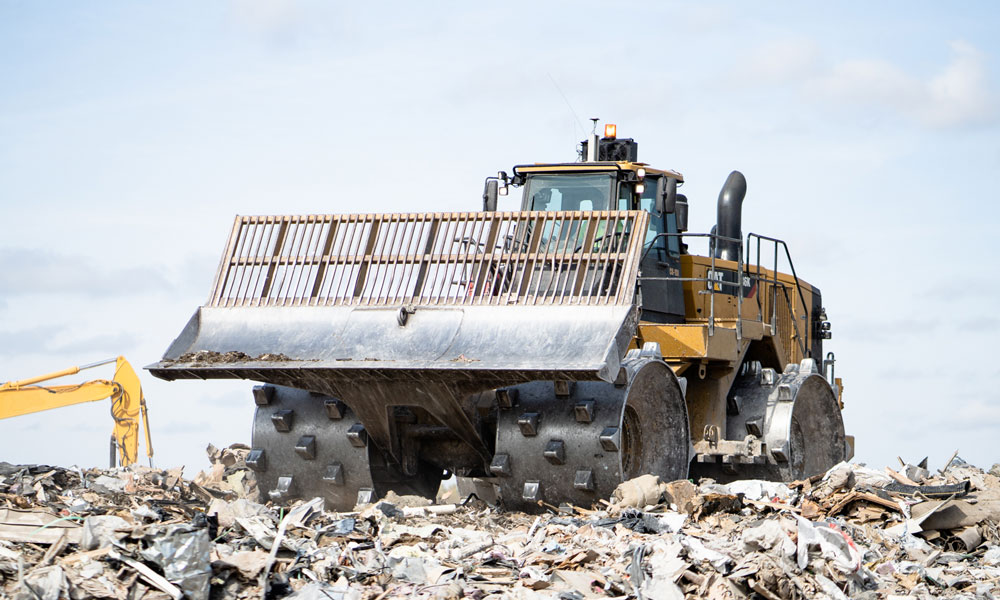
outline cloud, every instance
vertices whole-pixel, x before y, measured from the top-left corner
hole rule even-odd
[[[959,331],[974,333],[987,334],[991,335],[996,333],[1000,328],[1000,319],[990,316],[983,316],[983,317],[971,319],[966,319],[958,322],[955,328]]]
[[[943,127],[986,121],[995,117],[996,113],[995,105],[996,97],[990,93],[986,76],[983,53],[964,41],[956,41],[951,43],[953,58],[951,62],[943,72],[933,78],[928,85],[929,101],[923,110],[923,117],[927,122]]]
[[[138,293],[171,289],[171,282],[155,269],[147,267],[136,267],[120,268],[113,266],[98,266],[83,258],[28,248],[0,248],[0,264],[5,265],[0,275],[0,293],[9,296],[32,294],[76,294],[94,297]]]
[[[831,70],[810,81],[809,86],[816,95],[841,102],[870,103],[886,104],[898,108],[903,108],[910,104],[921,92],[921,83],[908,76],[897,67],[885,61],[876,59],[861,59],[842,62],[833,66]]]
[[[69,332],[69,327],[64,325],[44,325],[27,329],[12,331],[0,331],[0,337],[4,342],[0,347],[0,356],[19,356],[29,354],[43,354],[47,355],[60,354],[78,356],[115,355],[121,353],[123,348],[133,348],[138,342],[138,336],[128,333],[105,333],[74,338]]]
[[[43,353],[48,351],[52,342],[59,334],[65,330],[65,325],[43,325],[36,327],[12,331],[0,331],[0,338],[3,342],[0,346],[0,356],[14,356],[35,353]]]
[[[889,343],[894,344],[915,336],[925,336],[937,332],[940,328],[938,322],[919,317],[894,317],[886,315],[880,315],[876,318],[846,314],[841,318],[834,322],[835,335],[840,334],[845,338],[856,342],[873,343]]]
[[[952,429],[970,431],[982,430],[993,431],[1000,427],[1000,398],[985,398],[981,397],[963,402],[950,402],[951,408],[939,415],[943,422],[939,430]]]
[[[168,421],[165,423],[156,425],[156,433],[164,435],[185,434],[208,434],[212,432],[211,424],[205,422],[184,420],[186,421]]]
[[[891,62],[878,57],[833,61],[823,54],[815,42],[807,39],[789,39],[766,43],[750,52],[733,77],[744,84],[772,86],[786,84],[795,85],[809,99],[815,102],[889,110],[906,116],[927,127],[939,129],[965,127],[992,122],[997,118],[997,96],[991,88],[987,75],[985,55],[966,41],[955,41],[950,44],[950,60],[939,72],[927,75],[911,73]]]
[[[134,348],[140,339],[135,335],[128,333],[107,333],[75,339],[62,343],[51,344],[51,352],[78,355],[82,355],[86,353],[94,353],[111,355],[121,352],[123,348]]]
[[[290,26],[299,21],[299,4],[293,0],[233,0],[231,4],[233,12],[239,20],[249,25],[263,29],[282,29]]]
[[[895,65],[881,59],[869,59],[845,61],[837,64],[828,72],[820,75],[807,84],[807,91],[815,96],[842,103],[888,108],[908,115],[926,126],[937,128],[963,127],[995,120],[994,96],[987,83],[984,55],[966,42],[958,41],[951,44],[951,60],[942,71],[926,80],[908,73]]]

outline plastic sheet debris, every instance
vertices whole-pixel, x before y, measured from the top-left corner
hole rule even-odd
[[[209,582],[212,572],[210,555],[211,541],[207,528],[185,524],[170,526],[162,530],[154,528],[145,535],[149,540],[149,545],[138,553],[142,558],[159,566],[162,570],[167,580],[176,585],[192,600],[207,600],[209,592]]]
[[[124,538],[132,528],[131,524],[120,517],[112,515],[98,515],[88,517],[84,520],[80,544],[84,550],[93,550],[108,546],[114,542]]]

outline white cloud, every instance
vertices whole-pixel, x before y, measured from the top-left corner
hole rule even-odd
[[[831,70],[811,80],[807,85],[807,89],[818,96],[832,100],[844,102],[885,104],[895,108],[903,109],[921,95],[921,84],[897,67],[885,61],[870,59],[861,59],[842,62],[833,66]]]
[[[995,102],[997,98],[990,92],[985,71],[985,59],[984,54],[970,44],[962,41],[956,41],[951,44],[953,57],[948,66],[927,85],[927,102],[921,113],[922,118],[930,124],[942,127],[971,124],[990,120],[996,116]]]
[[[273,36],[286,36],[300,24],[302,15],[298,3],[293,0],[234,0],[231,5],[234,14],[240,22],[254,29]]]
[[[0,292],[12,296],[24,294],[73,294],[102,297],[110,293],[123,294],[170,290],[172,283],[154,268],[142,266],[120,267],[117,260],[108,265],[96,265],[84,257],[30,248],[0,248],[0,264],[6,265],[0,276]]]
[[[930,128],[957,128],[990,122],[998,116],[996,105],[997,96],[992,90],[987,76],[985,55],[969,43],[962,41],[952,41],[950,61],[939,72],[927,74],[914,74],[889,61],[879,58],[861,58],[837,62],[828,60],[813,41],[806,39],[786,39],[765,44],[750,52],[733,77],[738,81],[759,86],[768,85],[795,84],[814,102],[888,110],[905,115]]]
[[[952,408],[947,414],[943,416],[945,425],[950,429],[961,430],[996,430],[1000,425],[1000,408],[995,398],[988,398],[975,399],[964,402],[952,402]]]

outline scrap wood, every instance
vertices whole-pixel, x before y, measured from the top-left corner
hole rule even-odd
[[[891,500],[887,500],[873,493],[853,490],[827,511],[828,516],[834,516],[838,514],[853,502],[860,501],[864,501],[879,505],[897,512],[901,511],[900,506]]]
[[[939,471],[940,475],[944,475],[945,473],[957,457],[960,450],[956,450],[945,464]]]
[[[887,466],[885,468],[885,472],[891,477],[898,483],[909,486],[918,486],[919,484],[900,473]]]
[[[114,551],[110,553],[110,557],[127,565],[137,572],[146,581],[175,600],[180,600],[183,596],[181,589],[171,583],[164,577],[142,563],[129,558],[122,555]]]
[[[996,522],[1000,521],[1000,501],[981,501],[974,504],[964,500],[951,500],[939,501],[933,500],[922,502],[911,507],[911,513],[914,519],[922,519],[921,525],[924,529],[943,530],[958,529],[976,525],[984,521]]]
[[[51,512],[39,510],[24,510],[0,508],[0,539],[15,542],[26,542],[40,544],[51,544],[56,542],[65,534],[72,543],[79,543],[82,536],[82,525],[71,521],[78,517],[61,517]]]

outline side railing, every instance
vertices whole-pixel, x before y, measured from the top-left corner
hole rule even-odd
[[[662,277],[640,275],[639,281],[673,281],[703,283],[705,288],[698,291],[699,295],[709,295],[709,307],[707,321],[708,335],[714,335],[716,321],[715,294],[735,288],[737,315],[735,326],[737,339],[743,339],[744,278],[749,276],[761,290],[761,283],[767,287],[770,297],[769,307],[764,306],[761,293],[755,294],[759,317],[753,321],[778,327],[778,300],[783,300],[788,311],[799,349],[803,357],[807,354],[806,340],[798,325],[798,320],[808,313],[808,307],[786,243],[782,240],[753,233],[748,234],[746,243],[741,239],[728,237],[713,233],[686,233],[660,233],[651,241],[647,241],[643,258],[656,247],[656,241],[660,238],[708,238],[710,266],[705,277],[666,276]],[[729,242],[737,245],[737,257],[736,282],[726,281],[717,266],[715,252],[720,242]],[[794,294],[790,295],[789,286],[778,278],[779,258],[779,249],[783,251],[788,264],[794,284]],[[770,277],[763,271],[761,257],[762,243],[772,244],[773,266]],[[756,251],[753,260],[745,260],[745,248],[752,248]],[[771,311],[768,320],[768,307]]]
[[[559,212],[495,212],[264,216],[237,216],[207,304],[214,307],[301,306],[429,306],[442,305],[627,304],[633,302],[643,237],[629,234],[647,229],[648,214],[643,211],[567,211]]]
[[[805,336],[799,326],[799,320],[806,318],[809,313],[801,283],[798,277],[786,241],[750,232],[747,237],[747,247],[755,250],[755,271],[758,276],[758,281],[770,284],[771,323],[776,326],[777,320],[778,294],[779,290],[787,310],[802,357],[807,356],[807,341],[808,329]],[[779,247],[787,261],[794,286],[794,298],[789,293],[789,286],[778,280],[779,266]],[[771,245],[772,263],[772,278],[762,277],[762,243]],[[764,314],[761,295],[757,294],[757,301],[760,314]],[[797,298],[799,305],[794,302]],[[807,323],[803,328],[809,327]]]

